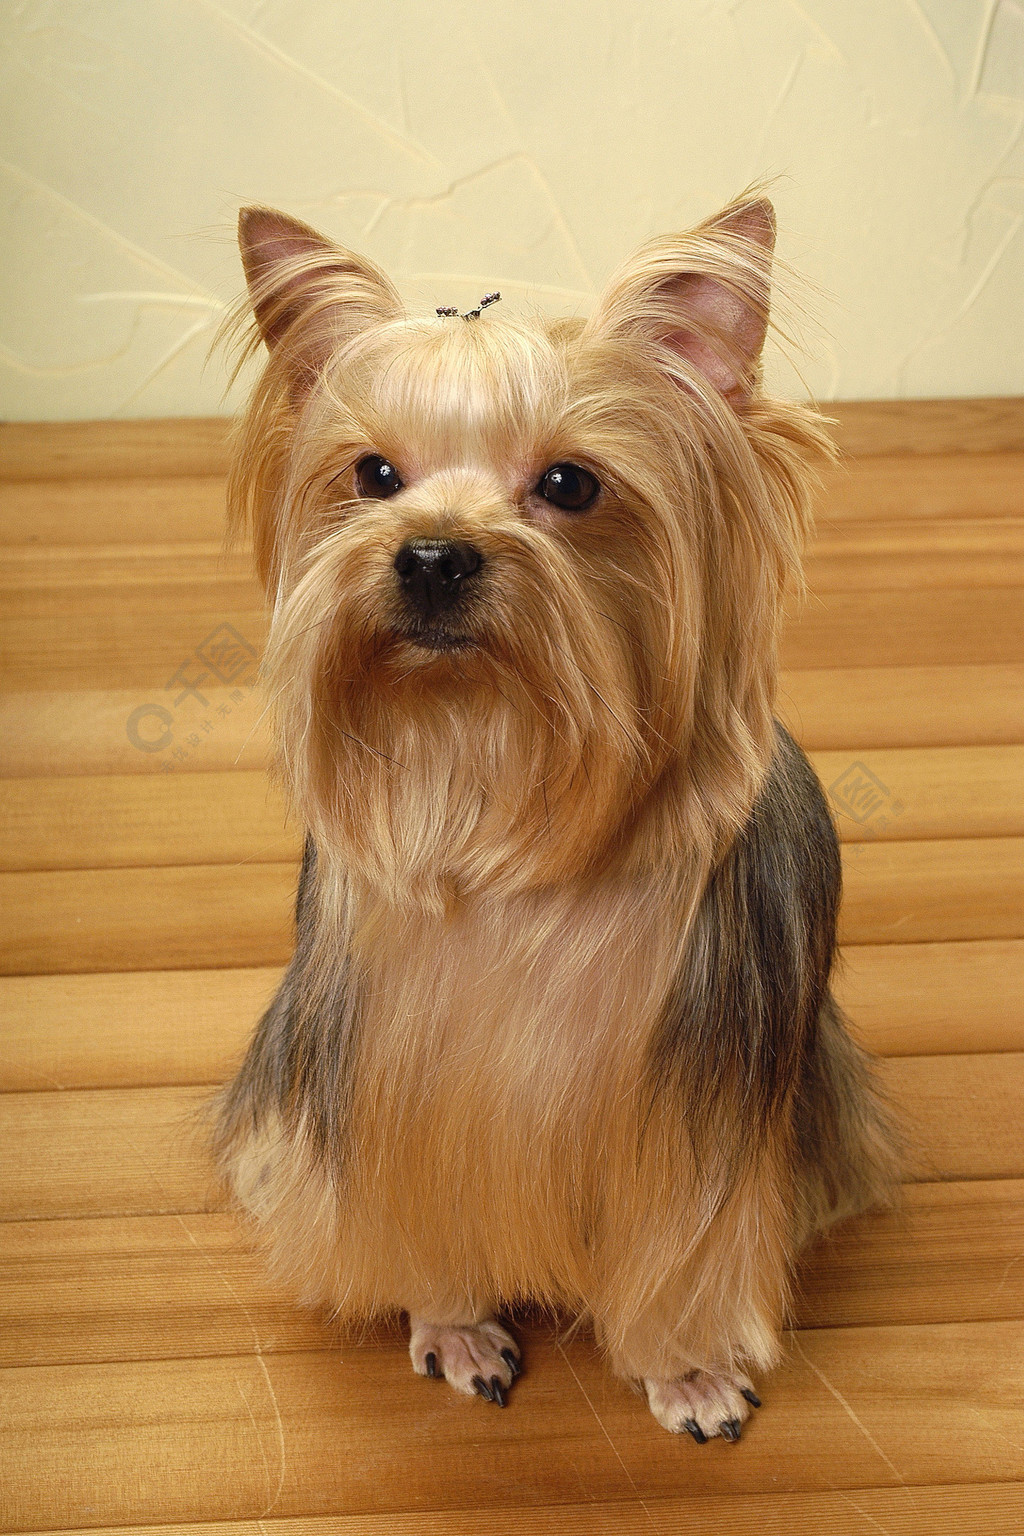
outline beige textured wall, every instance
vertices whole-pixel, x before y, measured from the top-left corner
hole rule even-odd
[[[209,339],[241,279],[229,232],[239,202],[260,200],[286,208],[386,264],[413,305],[468,304],[497,286],[511,303],[584,311],[614,263],[649,234],[696,222],[757,177],[777,173],[782,253],[819,287],[802,379],[782,360],[773,365],[780,388],[834,398],[1024,393],[1024,9],[1018,0],[360,0],[7,0],[0,6],[0,196],[3,202],[2,415],[21,419],[216,413],[229,410],[221,361],[204,366]]]

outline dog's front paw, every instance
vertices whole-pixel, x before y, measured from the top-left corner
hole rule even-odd
[[[411,1321],[410,1352],[414,1368],[421,1375],[445,1379],[457,1390],[470,1395],[475,1394],[503,1408],[506,1404],[506,1394],[521,1370],[520,1349],[515,1339],[493,1318],[462,1326],[436,1324],[414,1316]]]
[[[701,1445],[717,1435],[732,1443],[739,1440],[742,1426],[753,1408],[761,1407],[761,1403],[749,1378],[740,1374],[694,1371],[685,1376],[668,1380],[649,1378],[644,1381],[649,1406],[656,1420],[672,1433],[688,1433]]]

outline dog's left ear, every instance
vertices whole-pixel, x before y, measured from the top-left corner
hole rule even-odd
[[[586,330],[594,336],[623,334],[648,343],[676,382],[691,389],[707,380],[736,410],[742,410],[755,386],[768,323],[771,267],[775,236],[774,212],[767,198],[739,201],[687,235],[659,237],[637,252],[614,276]]]
[[[285,355],[299,390],[313,380],[338,342],[371,325],[397,318],[403,312],[399,296],[387,277],[373,263],[337,245],[301,221],[271,208],[252,206],[241,209],[238,225],[238,238],[251,304],[267,350]]]

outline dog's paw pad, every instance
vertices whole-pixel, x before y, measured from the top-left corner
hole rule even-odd
[[[508,1390],[521,1371],[520,1349],[515,1339],[493,1317],[471,1325],[456,1326],[435,1324],[414,1318],[411,1322],[410,1353],[417,1374],[447,1380],[455,1389],[468,1395],[477,1395],[501,1407],[506,1406]]]
[[[742,1427],[752,1408],[761,1407],[761,1401],[748,1377],[738,1374],[695,1371],[683,1377],[668,1379],[647,1378],[644,1383],[651,1412],[660,1424],[672,1433],[687,1433],[700,1445],[717,1436],[734,1443],[740,1439]]]

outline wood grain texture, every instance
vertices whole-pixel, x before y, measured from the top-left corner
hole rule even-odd
[[[231,421],[228,417],[140,419],[0,424],[0,479],[18,481],[168,476],[218,476],[227,473]]]
[[[846,946],[833,980],[838,1001],[852,1019],[858,1037],[880,1055],[913,1055],[1024,1050],[1024,943],[1020,940],[979,940],[962,942]]]
[[[119,1522],[128,1504],[136,1521],[261,1519],[265,1516],[502,1507],[512,1487],[518,1507],[594,1498],[677,1496],[681,1481],[694,1494],[818,1490],[878,1485],[909,1490],[919,1484],[1004,1482],[1018,1476],[1024,1405],[1019,1367],[1024,1325],[1009,1321],[821,1330],[793,1335],[787,1361],[766,1386],[766,1407],[737,1449],[717,1440],[699,1449],[685,1438],[668,1442],[639,1398],[610,1378],[585,1337],[559,1346],[542,1326],[523,1329],[529,1365],[506,1414],[414,1376],[400,1338],[337,1351],[8,1369],[2,1378],[6,1408],[0,1450],[10,1525],[17,1529]]]
[[[0,815],[7,830],[0,865],[7,870],[84,869],[199,864],[241,864],[279,862],[301,858],[302,835],[288,815],[283,798],[262,772],[236,772],[0,780]]]
[[[1007,587],[976,589],[959,588],[816,593],[794,609],[781,645],[782,664],[785,669],[866,667],[1004,664],[1024,661],[1024,591]]]
[[[221,1200],[206,1152],[205,1114],[213,1096],[210,1089],[190,1087],[10,1094],[0,1095],[0,1124],[6,1156],[0,1202],[1,1220],[33,1220],[41,1217],[140,1214],[213,1209]]]
[[[177,709],[179,677],[187,683],[222,683],[198,654],[228,625],[256,657],[264,642],[266,619],[262,609],[233,609],[216,584],[199,584],[192,595],[183,585],[181,609],[164,594],[158,594],[153,608],[139,598],[119,604],[114,595],[95,588],[88,594],[92,612],[75,611],[72,605],[40,604],[52,611],[0,617],[0,665],[7,690],[137,689],[137,704],[164,703],[173,689],[171,704]],[[196,604],[205,595],[206,606]]]
[[[918,1181],[1017,1178],[1024,1172],[1024,1056],[1018,1053],[986,1055],[888,1058],[878,1062],[879,1079],[888,1092],[907,1134],[909,1175]]]
[[[218,1211],[167,1215],[0,1222],[0,1365],[70,1364],[325,1349],[344,1343],[325,1313],[300,1307],[292,1294],[269,1279],[251,1233],[232,1212]],[[800,1328],[937,1323],[1013,1319],[1024,1307],[1024,1180],[913,1185],[907,1188],[905,1208],[896,1214],[875,1213],[844,1224],[807,1254],[798,1274],[792,1319]]]
[[[0,482],[0,546],[44,548],[48,546],[85,548],[100,545],[207,541],[219,545],[226,531],[225,478],[218,477],[108,478]]]
[[[208,1210],[220,1203],[207,1158],[203,1114],[215,1095],[209,1087],[187,1086],[0,1094],[0,1141],[8,1150],[0,1201],[0,1221],[63,1217],[144,1215]],[[881,1078],[910,1134],[909,1178],[917,1182],[1024,1177],[1024,1140],[1019,1133],[1024,1107],[1024,1055],[1012,1053],[996,1055],[893,1058],[880,1063]]]
[[[971,840],[853,843],[843,847],[844,896],[840,919],[840,936],[843,944],[898,943],[1024,937],[1024,840],[1011,838],[984,838]]]
[[[976,519],[1018,519],[1022,514],[1022,486],[1024,482],[1024,451],[981,453],[938,452],[901,457],[866,455],[848,458],[826,474],[815,505],[821,533],[827,534],[827,524],[879,524],[902,527],[912,539],[914,531],[906,526],[918,520],[953,520],[964,525]]]
[[[74,975],[0,977],[0,1091],[58,1088],[152,1086],[223,1083],[237,1066],[256,1022],[273,995],[282,973],[280,967],[209,970],[147,971]]]
[[[906,1187],[903,1208],[893,1213],[872,1213],[841,1224],[811,1248],[801,1263],[794,1290],[793,1316],[800,1327],[939,1322],[1020,1317],[1024,1304],[1024,1181],[980,1180],[967,1183],[923,1183]]]
[[[821,402],[820,409],[836,422],[835,436],[841,450],[848,455],[913,455],[943,453],[989,453],[1024,451],[1024,401],[1017,397],[978,397],[966,399],[947,399]]]
[[[869,749],[858,751],[811,752],[811,762],[828,794],[841,840],[850,842],[1019,836],[1024,833],[1024,746],[988,746],[976,747]]]
[[[225,1211],[185,1214],[0,1222],[0,1320],[0,1365],[70,1364],[336,1348],[340,1337],[324,1313],[301,1307],[293,1294],[271,1282],[250,1233],[235,1214]]]
[[[887,521],[821,524],[806,557],[805,572],[810,592],[958,587],[1021,586],[1024,582],[1024,518],[901,521],[894,518]],[[1024,482],[1024,455],[1018,485]]]
[[[286,964],[292,948],[292,921],[298,866],[290,863],[177,867],[130,871],[108,870],[43,871],[0,874],[0,973],[13,974],[266,965]]]
[[[737,1536],[820,1536],[840,1532],[847,1536],[936,1536],[947,1531],[973,1536],[1004,1536],[1024,1522],[1024,1488],[1015,1482],[982,1484],[873,1488],[823,1492],[687,1495],[665,1498],[642,1498],[634,1494],[615,1500],[521,1506],[517,1504],[441,1512],[391,1513],[259,1520],[258,1524],[226,1522],[93,1528],[96,1536],[203,1536],[323,1536],[477,1536],[485,1528],[516,1536],[678,1536],[682,1530],[700,1535],[727,1531]],[[71,1536],[66,1532],[51,1532],[48,1536]]]
[[[260,690],[219,685],[212,688],[204,679],[200,697],[190,695],[177,704],[181,688],[145,694],[136,689],[43,691],[0,694],[0,778],[30,778],[140,773],[225,772],[232,769],[254,770],[266,767],[271,753],[268,722]]]
[[[852,667],[784,671],[780,679],[777,712],[807,750],[1013,744],[1024,742],[1024,664]]]
[[[41,548],[7,548],[0,572],[0,591],[5,611],[14,615],[53,617],[69,611],[76,616],[102,615],[111,601],[120,601],[130,613],[205,611],[210,605],[210,592],[233,608],[260,605],[261,593],[251,571],[251,559],[247,551],[225,551],[218,542],[140,543],[80,547],[47,545]]]

